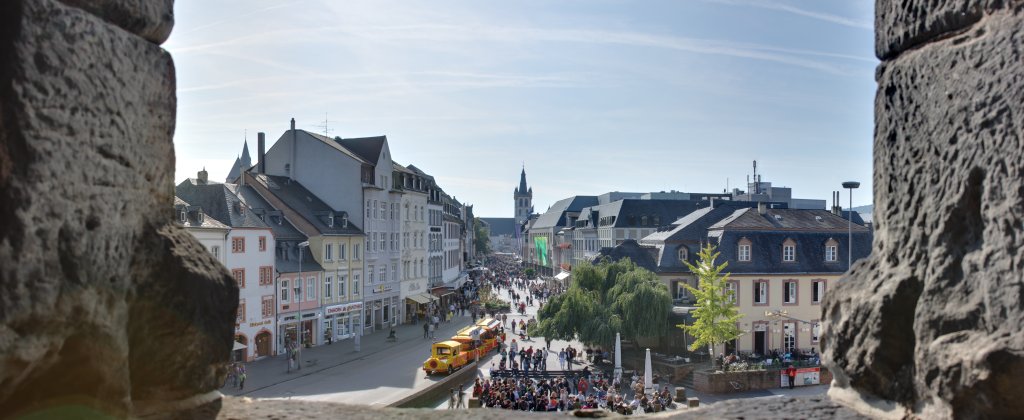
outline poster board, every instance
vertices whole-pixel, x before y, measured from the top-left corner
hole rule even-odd
[[[803,386],[816,385],[820,384],[820,367],[812,367],[810,368],[798,368],[796,373],[795,382],[795,386]],[[782,388],[789,388],[789,379],[785,369],[780,371],[781,380],[780,383]]]

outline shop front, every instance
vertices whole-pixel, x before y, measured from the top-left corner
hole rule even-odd
[[[284,353],[287,348],[292,348],[298,341],[300,329],[302,338],[302,346],[309,347],[319,344],[323,342],[318,333],[320,330],[319,325],[322,313],[318,311],[302,312],[302,316],[301,327],[297,312],[280,316],[278,321],[279,329],[278,336],[281,340],[279,343],[279,354]]]
[[[393,326],[397,325],[399,318],[400,305],[397,287],[393,284],[381,284],[372,288],[366,298],[364,309],[364,334],[378,330],[388,330]]]
[[[429,312],[431,302],[437,301],[438,299],[428,293],[422,293],[418,294],[407,296],[405,301],[406,309],[406,322],[418,322],[426,319],[427,315]]]
[[[324,316],[322,329],[324,337],[324,342],[328,344],[353,337],[362,311],[363,305],[362,301],[350,303],[328,306],[324,308]]]

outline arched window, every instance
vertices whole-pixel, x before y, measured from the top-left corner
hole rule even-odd
[[[687,262],[688,260],[688,249],[685,247],[680,247],[678,251],[678,258],[680,262]]]

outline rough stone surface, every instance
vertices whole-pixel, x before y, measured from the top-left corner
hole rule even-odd
[[[166,414],[218,405],[216,390],[229,355],[237,289],[230,277],[188,234],[166,225],[172,218],[174,158],[172,140],[176,105],[174,68],[170,56],[157,45],[86,11],[54,0],[6,0],[0,3],[0,291],[0,404],[6,416],[80,407],[117,416],[144,415],[161,406]],[[141,1],[103,1],[111,11],[119,3],[129,10]]]
[[[1021,0],[906,0],[900,1],[876,0],[875,10],[876,46],[876,54],[881,59],[889,59],[902,52],[938,38],[944,37],[968,27],[980,20],[985,14],[1001,8],[1020,4]]]
[[[59,0],[68,5],[80,8],[145,39],[157,44],[163,43],[170,35],[174,22],[173,6],[175,0]]]
[[[246,398],[225,397],[223,409],[217,418],[227,420],[256,419],[323,419],[382,420],[390,419],[461,420],[487,419],[566,418],[573,418],[572,413],[534,413],[508,410],[488,409],[474,409],[454,412],[447,410],[375,408],[339,404],[281,400],[254,400]],[[746,399],[722,402],[696,409],[679,409],[648,415],[642,418],[669,419],[792,419],[796,418],[817,419],[863,419],[867,418],[854,411],[834,403],[826,397],[776,398]],[[637,416],[628,417],[615,414],[610,417],[632,418]]]
[[[1024,232],[1024,145],[1021,138],[1024,133],[1024,13],[1019,6],[986,12],[956,35],[921,32],[934,38],[881,64],[878,73],[874,151],[875,244],[871,257],[858,263],[826,296],[824,304],[823,355],[835,375],[835,395],[853,395],[864,403],[896,402],[887,413],[894,416],[917,415],[928,418],[969,417],[1024,417],[1024,400],[1016,383],[1024,374]],[[940,3],[958,10],[989,10],[994,1],[933,2],[878,2],[879,23],[889,22],[881,16],[912,3],[917,6]],[[934,15],[922,12],[877,29],[879,41],[905,26],[934,27]]]

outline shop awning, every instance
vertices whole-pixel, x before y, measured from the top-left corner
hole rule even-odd
[[[556,275],[555,274],[555,279],[560,280],[560,281],[565,279],[569,277],[570,275],[570,273],[569,272],[565,272],[563,271]]]
[[[415,302],[418,304],[426,304],[430,302],[431,301],[430,297],[425,296],[421,293],[422,294],[419,294],[407,296],[407,299]]]
[[[234,342],[234,345],[232,351],[233,351],[245,349],[248,347],[246,345],[238,342]]]

